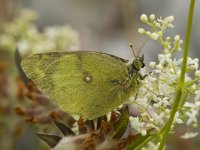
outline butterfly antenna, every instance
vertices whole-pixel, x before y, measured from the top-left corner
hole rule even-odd
[[[135,58],[137,58],[137,56],[134,51],[133,48],[133,46],[131,42],[129,45],[132,51]]]
[[[141,50],[142,50],[146,43],[148,39],[146,39],[143,43],[138,52],[137,55],[138,56]]]

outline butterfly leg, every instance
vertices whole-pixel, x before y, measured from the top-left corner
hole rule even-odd
[[[139,75],[140,80],[143,80],[153,72],[149,72],[149,73],[143,76],[140,74]]]
[[[134,101],[135,103],[138,97],[138,92],[136,92]]]

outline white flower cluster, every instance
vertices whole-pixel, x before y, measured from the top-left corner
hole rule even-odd
[[[17,47],[18,49],[22,55],[23,56],[29,55],[33,53],[64,50],[71,49],[77,49],[78,47],[78,33],[72,29],[69,25],[50,27],[48,27],[44,28],[44,32],[40,32],[35,24],[36,18],[37,20],[37,16],[36,12],[28,9],[21,9],[16,16],[11,22],[4,22],[2,30],[0,34],[0,49],[13,52]]]
[[[136,130],[142,134],[144,137],[147,133],[147,131],[145,129],[145,123],[140,121],[139,118],[140,117],[130,117],[129,119],[132,127],[133,126],[134,126]]]
[[[164,49],[164,53],[172,53],[169,51],[176,51],[174,50],[181,51],[181,47],[180,46],[183,42],[180,38],[179,34],[174,37],[174,41],[172,44],[171,39],[169,36],[167,36],[164,41],[163,35],[164,35],[167,28],[172,28],[174,27],[172,23],[174,21],[174,17],[172,16],[167,17],[163,19],[161,17],[157,19],[155,19],[155,15],[153,14],[150,15],[149,18],[144,14],[142,14],[140,18],[140,20],[151,27],[152,27],[153,31],[146,31],[145,29],[141,28],[138,29],[138,31],[140,34],[144,34],[148,36],[149,37],[154,40],[158,40],[160,42]]]
[[[139,33],[144,34],[151,38],[151,39],[156,40],[163,46],[162,53],[158,54],[158,62],[150,62],[149,66],[152,68],[152,72],[143,80],[141,82],[142,85],[138,92],[137,97],[129,98],[135,106],[141,113],[139,117],[130,117],[130,123],[133,128],[143,135],[149,131],[161,132],[170,116],[171,111],[173,106],[176,94],[178,84],[181,72],[181,66],[183,59],[176,59],[176,53],[179,53],[181,50],[181,45],[183,42],[177,34],[173,39],[173,42],[170,37],[164,39],[163,36],[167,27],[172,27],[172,21],[175,19],[172,16],[155,20],[155,15],[150,15],[148,18],[144,13],[141,17],[141,21],[151,26],[153,31],[147,31],[142,28],[138,29]],[[188,57],[187,67],[185,75],[185,79],[184,88],[180,104],[179,109],[176,113],[171,130],[172,132],[175,124],[180,124],[184,123],[188,126],[192,127],[196,127],[198,121],[197,119],[199,114],[200,108],[200,80],[199,59],[197,58],[193,59]],[[193,133],[191,134],[187,133],[183,138],[188,138],[193,137],[197,135],[197,133]]]

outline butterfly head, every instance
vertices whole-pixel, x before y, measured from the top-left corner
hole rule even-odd
[[[142,69],[145,65],[144,60],[144,55],[141,57],[136,57],[133,61],[131,65],[133,66],[131,67],[137,71],[139,71],[141,67]]]
[[[141,57],[137,57],[127,63],[128,69],[129,67],[129,72],[130,74],[134,74],[140,70],[141,68],[145,67],[144,59],[144,55]]]

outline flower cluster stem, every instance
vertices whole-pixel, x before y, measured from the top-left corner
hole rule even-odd
[[[191,0],[190,3],[189,13],[188,16],[187,27],[186,31],[185,42],[183,58],[183,62],[181,70],[180,80],[179,81],[176,93],[176,97],[173,106],[170,116],[170,117],[162,133],[161,137],[161,141],[159,146],[159,150],[163,150],[165,144],[170,131],[171,127],[173,123],[174,118],[179,106],[179,104],[181,101],[181,100],[183,89],[185,85],[185,76],[187,64],[187,59],[189,50],[190,38],[192,27],[193,14],[195,2],[195,0]]]

